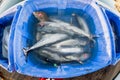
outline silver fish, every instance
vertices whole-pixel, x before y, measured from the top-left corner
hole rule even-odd
[[[42,35],[41,34],[40,32],[36,32],[36,41],[39,41],[40,40]]]
[[[56,33],[57,34],[47,34],[42,37],[43,38],[31,47],[26,49],[24,47],[23,50],[25,55],[27,55],[28,52],[37,48],[41,48],[40,47],[52,44],[66,39],[68,38],[68,35],[64,34],[60,34]]]
[[[63,55],[75,54],[79,54],[84,52],[84,48],[82,47],[58,47],[60,48],[52,47],[47,47],[43,48],[43,49],[53,52]]]
[[[81,63],[79,64],[83,64],[83,60],[84,61],[90,58],[90,54],[89,53],[85,53],[85,52],[81,54],[75,54],[63,55],[59,53],[47,51],[48,50],[42,50],[41,53],[38,54],[41,55],[43,57],[47,58],[48,60],[52,60],[56,62],[62,63],[71,61],[75,61]]]
[[[51,60],[59,61],[62,62],[60,61],[65,61],[65,58],[63,56],[62,58],[60,54],[51,52],[46,50],[42,50],[39,54],[41,56]]]
[[[77,26],[72,26],[71,24],[64,22],[60,20],[57,20],[57,19],[51,19],[51,21],[57,22],[56,23],[61,23],[62,25],[66,25],[64,27],[67,26],[68,29],[72,29],[74,31],[80,34],[83,34],[86,35],[86,36],[90,34],[85,34],[85,32],[82,29],[79,29]],[[76,15],[78,21],[80,21],[82,19],[80,18],[81,17]],[[82,31],[82,33],[79,32],[79,31]],[[79,24],[81,24],[80,22]],[[71,27],[69,28],[69,26]],[[88,29],[88,26],[87,29]],[[80,19],[80,20],[79,19]],[[83,21],[83,20],[82,20]],[[85,22],[85,21],[84,22]],[[70,26],[71,25],[71,26]],[[88,30],[89,31],[89,30]]]
[[[44,22],[47,24],[41,29],[39,29],[39,31],[43,32],[41,31],[48,32],[52,32],[65,33],[73,36],[77,35],[77,37],[81,36],[82,37],[87,37],[92,40],[92,39],[91,35],[78,28],[75,26],[73,26],[68,23],[66,23],[62,21],[54,19],[51,20],[54,22]]]
[[[75,61],[76,60],[77,61],[81,61],[83,64],[83,60],[84,61],[90,58],[91,54],[90,56],[90,53],[84,53],[80,55],[71,55],[73,56],[70,55],[66,56],[66,59],[69,59]]]
[[[88,38],[81,38],[79,39],[70,39],[57,43],[52,46],[54,46],[59,47],[57,48],[61,47],[70,46],[68,47],[73,46],[83,46],[88,45],[86,44],[90,41],[86,39]]]
[[[7,58],[8,58],[8,46],[9,36],[10,30],[10,26],[6,26],[6,28],[4,29],[2,42],[2,52],[4,57]]]
[[[90,34],[90,32],[88,26],[86,22],[83,18],[78,15],[74,13],[73,12],[72,16],[75,17],[79,25],[79,27],[87,33]]]

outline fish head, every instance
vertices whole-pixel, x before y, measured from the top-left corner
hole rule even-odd
[[[91,54],[86,52],[86,53],[81,54],[79,59],[81,60],[79,61],[84,61],[89,59],[91,56]]]
[[[37,12],[33,12],[33,14],[35,17],[36,18],[41,22],[44,22],[48,20],[48,17],[46,13],[41,11],[35,11]]]

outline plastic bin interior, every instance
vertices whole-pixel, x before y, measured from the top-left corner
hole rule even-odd
[[[108,19],[108,21],[110,24],[109,29],[111,29],[110,32],[111,32],[111,36],[112,36],[114,37],[111,37],[112,45],[113,45],[112,48],[113,53],[112,51],[113,57],[113,64],[115,64],[119,61],[120,57],[120,15],[116,15],[115,13],[108,10],[109,9],[104,9],[103,7],[103,10],[105,13]]]
[[[46,0],[42,1],[36,0],[32,1],[32,0],[26,2],[21,10],[21,11],[17,20],[16,28],[14,38],[14,57],[15,69],[20,73],[32,76],[40,77],[57,78],[65,78],[78,76],[92,72],[93,72],[102,68],[106,66],[111,64],[112,60],[112,46],[110,36],[111,36],[109,31],[107,22],[105,18],[104,19],[104,15],[102,12],[101,8],[94,3],[87,0],[86,1],[78,0],[74,0],[70,1],[66,0],[52,0],[50,1]],[[73,12],[80,15],[84,17],[84,18],[88,24],[90,30],[93,35],[97,35],[99,37],[95,38],[96,43],[92,51],[92,57],[88,60],[82,65],[78,63],[79,64],[74,64],[70,63],[66,64],[62,64],[61,67],[55,67],[50,65],[44,64],[38,60],[37,61],[37,57],[34,53],[30,52],[32,53],[28,56],[28,60],[27,63],[22,49],[28,45],[33,45],[35,42],[35,26],[33,25],[37,24],[37,20],[35,18],[32,13],[35,11],[43,11],[49,15],[47,16],[59,16],[62,18],[64,18],[67,14],[67,16],[72,14]]]

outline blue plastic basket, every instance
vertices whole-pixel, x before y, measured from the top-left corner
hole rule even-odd
[[[50,1],[46,0],[42,1],[36,0],[28,0],[30,1],[26,1],[26,2],[22,8],[20,14],[18,11],[19,15],[19,16],[17,20],[17,24],[15,25],[16,29],[15,28],[14,43],[14,47],[13,45],[14,53],[14,58],[15,70],[20,73],[32,76],[40,77],[57,78],[65,78],[78,76],[90,73],[98,70],[111,64],[112,64],[116,57],[115,54],[115,47],[114,43],[115,43],[113,40],[114,38],[107,15],[106,16],[106,12],[103,11],[103,8],[99,7],[94,1],[90,0],[83,0],[85,1],[79,0],[74,0],[70,1],[66,0],[52,0]],[[91,58],[82,65],[80,64],[76,64],[76,65],[69,63],[71,64],[63,64],[61,65],[61,69],[48,65],[44,64],[41,62],[40,61],[38,62],[35,57],[36,57],[34,53],[32,53],[28,56],[28,60],[27,63],[22,49],[28,45],[33,45],[35,41],[34,38],[34,29],[35,29],[33,25],[37,23],[36,19],[35,18],[32,13],[35,11],[42,11],[46,12],[49,16],[56,15],[62,15],[66,14],[68,15],[72,13],[73,12],[83,16],[90,27],[89,27],[93,35],[95,35],[100,36],[94,40],[96,40],[96,44],[93,49],[92,51],[93,55]]]

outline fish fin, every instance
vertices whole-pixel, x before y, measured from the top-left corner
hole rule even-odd
[[[29,50],[25,48],[21,49],[23,50],[25,56],[29,55],[28,54],[28,52]]]
[[[90,41],[88,42],[92,42],[93,45],[90,46],[93,47],[96,42],[94,38],[99,38],[94,36],[96,35],[90,35],[90,37],[88,37]]]
[[[75,15],[77,14],[73,13],[72,13],[71,17],[72,15],[70,22],[71,25],[73,25],[73,17],[77,16]]]
[[[27,63],[27,58],[28,50],[25,48],[23,48],[23,51],[25,56],[25,60]]]
[[[97,35],[91,35],[93,39],[94,38],[99,38],[101,36]]]
[[[92,39],[92,37],[88,43],[90,44],[90,47],[94,47],[95,43],[96,43],[95,39]]]
[[[83,62],[79,60],[80,61],[76,61],[79,62],[77,63],[84,64]]]
[[[92,38],[92,43],[91,47],[93,47],[95,45],[96,41],[93,39]]]

